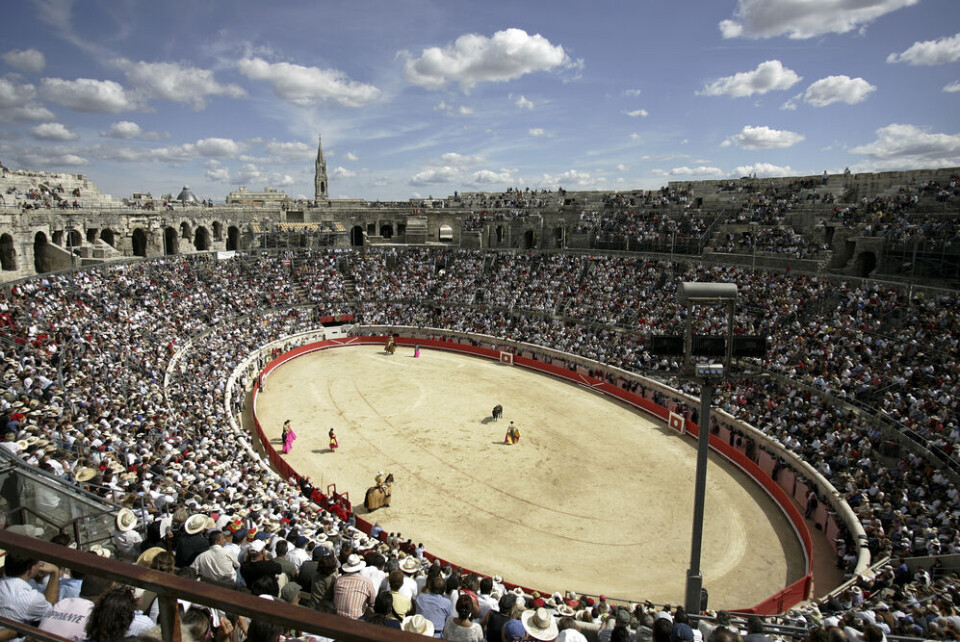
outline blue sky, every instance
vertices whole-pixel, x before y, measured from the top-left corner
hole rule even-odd
[[[956,0],[653,0],[568,2],[426,0],[258,1],[16,0],[5,4],[0,31],[0,161],[10,167],[87,174],[103,191],[120,198],[136,191],[175,193],[186,183],[199,196],[221,200],[237,186],[279,188],[296,197],[312,197],[317,136],[322,134],[332,197],[394,200],[514,187],[620,190],[657,188],[672,180],[791,175],[960,166],[960,2]]]

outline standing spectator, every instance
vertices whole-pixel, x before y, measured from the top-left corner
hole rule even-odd
[[[358,571],[367,564],[355,553],[351,553],[341,569],[342,575],[335,580],[333,596],[337,614],[343,617],[359,620],[363,617],[368,607],[373,607],[377,592],[371,581],[359,575]]]
[[[199,576],[207,581],[223,583],[234,586],[237,570],[241,567],[236,558],[228,549],[224,548],[226,537],[222,531],[217,530],[210,533],[208,539],[211,547],[197,556],[191,565],[195,568]]]

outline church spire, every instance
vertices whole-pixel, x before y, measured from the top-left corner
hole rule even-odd
[[[328,192],[327,167],[322,148],[322,139],[318,135],[318,149],[315,167],[315,202],[320,203],[328,200]]]

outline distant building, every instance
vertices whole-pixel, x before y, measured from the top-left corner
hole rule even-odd
[[[231,205],[244,205],[266,207],[278,207],[286,203],[292,202],[292,199],[286,195],[284,191],[275,189],[270,187],[266,187],[261,191],[248,191],[247,188],[242,186],[237,190],[228,194],[226,198],[226,204]]]
[[[319,205],[328,201],[329,197],[328,192],[327,167],[322,148],[322,140],[318,135],[318,150],[315,165],[315,204]]]

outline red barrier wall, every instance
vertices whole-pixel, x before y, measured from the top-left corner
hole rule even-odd
[[[808,598],[812,589],[813,543],[804,519],[794,504],[789,493],[769,476],[764,469],[718,435],[710,435],[710,447],[743,470],[776,501],[794,527],[801,541],[807,560],[807,571],[804,577],[757,605],[734,611],[767,615],[784,612],[795,604]],[[567,380],[603,393],[629,404],[666,423],[670,411],[641,396],[582,373],[531,358],[514,355],[513,360],[514,365]],[[387,337],[375,336],[328,340],[306,345],[284,353],[272,361],[262,370],[259,380],[266,381],[273,370],[294,358],[316,351],[339,347],[359,345],[384,345]],[[445,340],[396,338],[397,346],[413,346],[472,355],[500,361],[500,351]],[[270,463],[285,478],[299,480],[300,476],[275,450],[263,430],[256,413],[256,400],[259,389],[255,386],[252,399],[255,430]],[[686,426],[687,434],[695,439],[699,434],[699,427],[688,420]],[[368,535],[372,525],[361,518],[356,518],[357,527]],[[798,482],[794,486],[794,497],[802,485]],[[533,589],[522,586],[529,594]],[[427,553],[429,559],[440,559]]]

